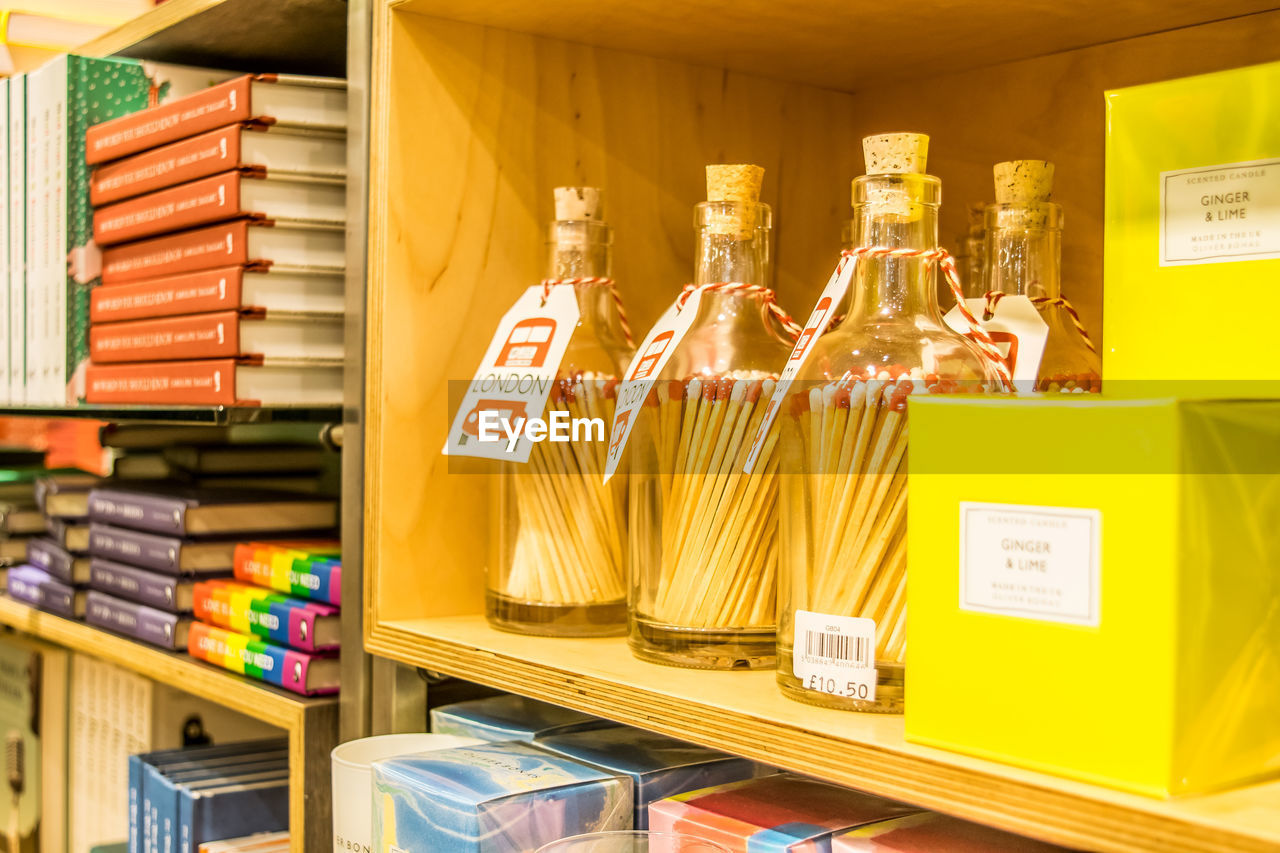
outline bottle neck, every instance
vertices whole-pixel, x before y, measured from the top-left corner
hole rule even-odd
[[[1061,264],[1061,211],[1056,205],[1045,204],[1029,206],[995,205],[988,210],[985,289],[1013,295],[1055,298],[1061,294],[1060,268]]]
[[[853,234],[855,246],[931,251],[938,247],[938,211],[936,181],[925,176],[867,176],[858,180],[866,183],[858,188],[860,196],[855,206]],[[858,260],[851,286],[853,298],[847,325],[851,328],[872,324],[901,321],[915,322],[923,316],[938,324],[942,323],[936,293],[936,262],[917,258],[869,257]]]
[[[589,277],[609,277],[611,267],[611,232],[608,226],[594,221],[564,220],[551,223],[547,243],[546,277],[555,279]]]

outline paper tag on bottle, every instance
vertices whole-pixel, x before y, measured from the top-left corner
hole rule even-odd
[[[525,425],[542,416],[562,360],[580,316],[576,292],[572,286],[552,286],[549,293],[540,285],[528,288],[502,318],[454,418],[443,453],[447,454],[527,463],[533,444],[525,433]]]
[[[1009,365],[1013,381],[1019,385],[1019,390],[1033,390],[1048,335],[1048,326],[1036,307],[1026,295],[1005,295],[998,300],[991,320],[982,319],[988,302],[983,297],[966,299],[966,305],[992,339]],[[971,328],[956,305],[943,318],[954,331],[967,335]]]
[[[840,305],[851,281],[856,262],[853,257],[834,271],[796,342],[776,385],[744,465],[744,472],[750,474],[754,468],[779,407],[786,395],[792,381],[802,367],[813,347],[813,343],[823,334],[832,319],[836,307]]]
[[[699,287],[690,293],[682,306],[678,300],[671,305],[650,330],[627,368],[618,390],[614,421],[612,425],[603,479],[606,483],[615,473],[639,412],[656,380],[674,352],[677,345],[688,331],[698,314],[703,288]]]
[[[797,609],[795,616],[793,659],[793,673],[806,689],[857,700],[874,701],[876,692],[875,650],[876,646],[876,622],[868,618],[838,616]]]

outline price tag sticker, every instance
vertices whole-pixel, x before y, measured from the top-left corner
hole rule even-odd
[[[1034,391],[1036,379],[1048,336],[1048,326],[1036,307],[1026,295],[1005,295],[997,302],[991,319],[984,319],[987,303],[985,298],[972,298],[964,300],[971,313],[979,319],[979,325],[986,330],[1004,357],[1019,392]],[[961,334],[969,334],[969,325],[956,305],[943,318],[951,328]]]
[[[697,316],[704,288],[698,288],[689,293],[683,304],[678,300],[672,304],[651,329],[628,366],[618,390],[614,421],[612,425],[603,479],[606,483],[615,473],[638,415],[654,383]]]
[[[831,322],[836,307],[840,305],[849,286],[855,267],[855,259],[849,258],[835,269],[796,342],[776,385],[744,465],[744,472],[749,474],[753,471],[779,407],[785,398],[792,381],[802,367],[812,349],[813,344]]]
[[[877,673],[875,668],[876,622],[868,618],[839,616],[798,609],[795,614],[793,673],[806,689],[862,701],[875,701]]]
[[[540,285],[528,288],[502,318],[454,418],[443,452],[447,455],[464,456],[527,463],[533,445],[523,429],[528,422],[542,416],[562,360],[580,316],[576,293],[572,286],[558,285],[547,290]]]

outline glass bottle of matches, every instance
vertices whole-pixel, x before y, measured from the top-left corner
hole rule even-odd
[[[777,454],[767,448],[753,475],[744,475],[742,466],[795,337],[793,327],[768,290],[771,210],[758,200],[763,168],[749,165],[707,166],[708,201],[696,205],[696,288],[684,294],[695,316],[657,377],[631,437],[631,649],[640,658],[668,664],[709,669],[768,669],[775,665]]]
[[[520,633],[560,636],[602,636],[623,634],[626,624],[626,494],[624,477],[602,484],[603,459],[608,443],[588,430],[567,442],[543,441],[533,444],[528,464],[504,463],[497,490],[499,506],[491,542],[487,579],[486,612],[491,625]],[[550,224],[548,237],[547,286],[575,288],[580,318],[568,344],[542,418],[551,423],[556,416],[584,422],[599,418],[606,433],[613,418],[618,378],[631,356],[632,349],[610,276],[611,229],[601,219],[601,190],[589,186],[555,189],[556,220]],[[516,327],[536,347],[549,336]]]
[[[986,208],[986,279],[984,291],[1029,297],[1049,329],[1036,377],[1036,391],[1059,393],[1101,392],[1101,358],[1085,334],[1073,309],[1062,299],[1060,270],[1063,217],[1061,206],[1050,201],[1054,175],[1053,163],[1039,160],[999,162],[994,168],[997,203]]]
[[[989,360],[973,343],[944,324],[936,294],[937,257],[889,256],[886,251],[937,252],[940,180],[925,173],[928,137],[917,134],[890,134],[863,140],[868,174],[854,180],[855,246],[881,250],[857,259],[851,283],[852,299],[848,319],[816,341],[780,409],[781,437],[778,680],[785,695],[823,706],[892,713],[902,709],[906,570],[906,401],[910,394],[996,389],[998,377]]]

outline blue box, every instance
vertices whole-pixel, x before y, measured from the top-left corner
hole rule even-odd
[[[648,829],[648,804],[678,794],[751,778],[760,775],[754,762],[639,729],[620,726],[607,729],[554,735],[538,738],[534,743],[543,748],[632,779],[635,803],[634,829]]]
[[[507,694],[491,697],[455,703],[432,709],[430,715],[432,732],[480,739],[495,742],[518,740],[531,742],[537,737],[576,731],[614,727],[619,724],[580,712],[516,695]]]
[[[374,762],[374,850],[383,853],[528,853],[547,843],[576,834],[630,828],[633,810],[631,778],[615,775],[522,742],[515,741],[431,752]]]

